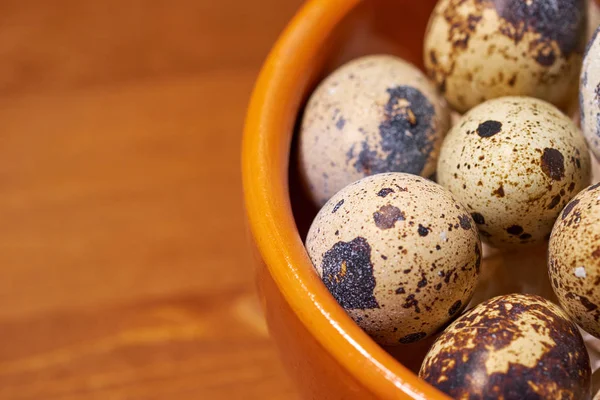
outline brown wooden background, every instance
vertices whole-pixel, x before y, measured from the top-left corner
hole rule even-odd
[[[0,10],[0,399],[20,400],[129,399],[295,399],[294,392],[279,363],[253,295],[253,273],[245,246],[239,167],[240,138],[246,104],[258,69],[275,38],[302,0],[2,0]]]

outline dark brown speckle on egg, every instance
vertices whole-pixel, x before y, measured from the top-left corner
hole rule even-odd
[[[488,138],[493,136],[501,131],[502,126],[502,122],[488,120],[478,125],[477,130],[476,130],[478,135],[483,138]]]
[[[373,219],[376,226],[380,229],[390,229],[394,227],[396,221],[404,221],[405,217],[404,213],[398,208],[394,206],[388,204],[381,207],[373,214]]]
[[[342,199],[338,202],[337,202],[332,211],[332,213],[335,213],[344,203],[344,199]]]
[[[545,148],[543,154],[541,158],[541,167],[545,174],[554,180],[560,181],[564,177],[565,173],[564,161],[564,157],[561,152],[555,149],[551,148]]]
[[[418,229],[419,236],[421,236],[423,237],[428,235],[430,229],[426,227],[422,226],[424,225],[419,224]]]
[[[376,283],[373,274],[373,267],[371,263],[371,249],[365,238],[358,237],[349,242],[338,242],[331,249],[324,253],[321,267],[323,271],[324,283],[340,305],[346,309],[359,309],[380,308],[373,294]]]
[[[386,197],[388,194],[393,193],[394,193],[394,190],[391,188],[383,188],[376,194],[381,197]]]
[[[471,214],[473,219],[474,220],[476,224],[481,225],[485,224],[485,220],[484,216],[479,213],[475,212]]]
[[[522,227],[518,225],[512,225],[506,229],[507,232],[512,235],[520,235],[522,232],[523,234],[523,227]]]

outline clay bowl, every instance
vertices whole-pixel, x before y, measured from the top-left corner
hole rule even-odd
[[[306,232],[317,211],[304,196],[297,177],[294,136],[295,128],[308,95],[326,74],[346,61],[362,55],[378,53],[394,54],[422,67],[422,38],[435,0],[309,0],[287,27],[273,48],[258,79],[249,107],[243,141],[242,170],[247,221],[254,251],[260,295],[271,335],[278,347],[284,364],[303,397],[309,399],[449,399],[445,395],[418,378],[415,373],[432,341],[388,349],[381,348],[350,319],[329,293],[315,272],[303,245]],[[544,246],[515,253],[486,252],[482,282],[473,300],[478,302],[495,295],[516,292],[536,293],[553,299],[546,271]]]

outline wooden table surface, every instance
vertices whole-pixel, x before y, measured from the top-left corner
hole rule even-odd
[[[239,151],[244,112],[254,80],[267,51],[302,0],[53,0],[3,0],[0,9],[0,399],[20,400],[129,399],[296,399],[294,391],[283,371],[269,338],[254,293],[253,272],[246,247],[240,182]]]

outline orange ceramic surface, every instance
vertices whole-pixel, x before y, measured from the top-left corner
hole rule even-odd
[[[381,52],[397,54],[420,65],[423,34],[428,16],[434,4],[433,0],[313,0],[306,3],[283,33],[266,61],[255,88],[249,108],[243,142],[243,180],[247,215],[257,257],[259,287],[271,334],[278,346],[285,365],[306,399],[443,399],[447,397],[417,378],[414,371],[423,355],[424,345],[400,348],[400,356],[395,358],[370,339],[346,314],[329,293],[314,271],[303,245],[303,236],[315,212],[303,200],[294,177],[292,142],[294,127],[304,101],[318,79],[328,70],[351,58],[369,53]]]

